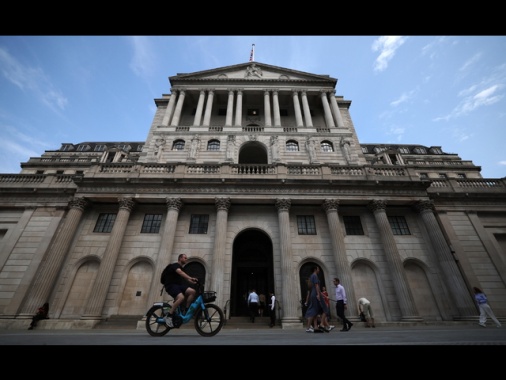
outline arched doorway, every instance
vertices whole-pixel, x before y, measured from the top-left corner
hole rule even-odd
[[[299,279],[301,294],[301,300],[300,300],[302,312],[302,317],[304,317],[306,309],[304,305],[308,290],[308,282],[309,278],[313,272],[314,266],[320,266],[320,271],[318,275],[322,288],[324,285],[329,293],[329,289],[326,284],[324,272],[321,266],[314,262],[305,262],[301,267],[299,271]],[[332,298],[331,296],[328,298]]]
[[[269,236],[260,230],[256,229],[248,229],[238,234],[233,243],[232,273],[232,283],[230,305],[230,316],[248,316],[247,303],[247,297],[249,289],[255,289],[258,294],[262,293],[267,296],[269,291],[274,289],[273,255],[272,242]]]
[[[264,145],[256,141],[252,141],[254,142],[249,142],[243,145],[240,150],[239,155],[239,161],[238,159],[239,164],[268,164],[268,154],[266,149]]]

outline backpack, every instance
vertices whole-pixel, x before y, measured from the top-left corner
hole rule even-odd
[[[166,266],[162,272],[160,280],[161,284],[165,285],[168,280],[169,272],[169,270],[170,264]]]

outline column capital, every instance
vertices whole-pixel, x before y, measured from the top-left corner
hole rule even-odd
[[[135,203],[132,198],[118,198],[119,206],[120,209],[124,209],[130,212],[133,208],[135,205]]]
[[[384,210],[386,209],[387,202],[383,200],[372,200],[368,205],[368,209],[373,212]]]
[[[277,199],[275,203],[275,205],[278,210],[278,212],[281,211],[289,211],[289,210],[291,206],[291,200],[289,199]]]
[[[217,210],[228,211],[231,205],[230,198],[215,198],[215,205]]]
[[[168,209],[172,209],[175,210],[179,212],[183,205],[183,203],[180,198],[166,198],[166,204]]]
[[[413,206],[413,209],[420,213],[424,212],[425,211],[433,211],[434,209],[434,202],[431,200],[423,200],[425,201],[420,201],[416,202]]]
[[[68,202],[70,208],[73,209],[78,209],[82,211],[89,205],[89,202],[83,197],[78,197],[80,198],[75,198]]]
[[[322,207],[327,213],[334,210],[337,211],[339,206],[339,200],[335,199],[325,199],[322,205]]]

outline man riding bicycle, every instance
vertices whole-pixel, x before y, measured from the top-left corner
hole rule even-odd
[[[186,254],[179,254],[177,263],[168,264],[162,273],[162,277],[165,289],[170,296],[174,299],[172,306],[172,311],[175,312],[177,308],[183,301],[186,297],[186,309],[189,308],[194,298],[195,298],[196,290],[188,285],[184,280],[195,284],[198,282],[198,278],[193,278],[182,270],[188,259]],[[169,313],[166,318],[166,324],[170,327],[174,327],[172,319],[172,313]]]

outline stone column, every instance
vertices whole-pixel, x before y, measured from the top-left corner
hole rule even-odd
[[[177,127],[179,124],[182,109],[185,97],[185,91],[181,90],[180,92],[174,114],[171,122],[171,126],[173,126]]]
[[[214,95],[214,91],[209,89],[208,94],[208,98],[206,104],[206,108],[204,117],[203,126],[208,127],[209,127],[210,123],[211,116],[213,103]]]
[[[235,126],[237,127],[241,127],[242,123],[242,94],[243,94],[241,90],[238,90],[237,93],[236,105],[235,122]]]
[[[339,219],[338,212],[339,200],[330,199],[326,199],[322,205],[327,215],[327,219],[329,226],[330,235],[334,254],[334,259],[336,266],[337,276],[345,289],[348,302],[347,305],[347,317],[353,318],[355,316],[359,314],[357,308],[357,300],[355,294],[350,265],[347,256],[344,238],[345,235]]]
[[[203,107],[205,99],[205,91],[201,89],[200,94],[198,101],[196,112],[194,119],[193,127],[194,126],[200,126],[203,111]]]
[[[40,306],[49,301],[52,291],[56,284],[57,278],[77,229],[85,209],[89,203],[83,198],[75,198],[69,202],[69,209],[66,218],[64,218],[62,227],[55,239],[48,249],[38,271],[35,276],[22,309],[22,313],[32,315]]]
[[[146,306],[148,308],[155,302],[160,299],[160,290],[162,286],[160,282],[161,274],[164,268],[169,264],[177,261],[177,254],[173,255],[173,247],[179,213],[183,206],[183,203],[180,198],[166,198],[167,213],[161,238],[160,246],[154,270],[154,274],[152,280],[148,303]],[[175,259],[171,257],[175,255]]]
[[[454,258],[446,241],[434,214],[434,208],[433,201],[430,200],[426,201],[419,201],[414,206],[415,210],[418,211],[429,235],[433,249],[431,252],[435,261],[440,267],[443,279],[452,298],[452,299],[458,310],[460,317],[468,317],[476,315],[476,307],[472,298],[469,294],[468,290]]]
[[[264,90],[264,105],[265,121],[265,125],[266,127],[270,127],[272,124],[271,120],[271,116],[270,99],[269,90]]]
[[[172,116],[176,102],[177,96],[177,90],[175,90],[171,89],[171,94],[167,108],[162,121],[162,125],[167,126],[169,126],[170,120]]]
[[[226,119],[225,126],[232,126],[233,108],[234,95],[234,91],[233,90],[229,90],[227,107],[226,114]]]
[[[386,212],[386,202],[382,200],[374,200],[369,203],[368,208],[374,215],[378,227],[390,274],[394,287],[401,313],[401,321],[422,321],[422,319],[418,314],[403,265]]]
[[[292,95],[295,113],[296,122],[296,126],[299,127],[303,127],[303,124],[301,110],[299,101],[298,92],[294,90],[293,92],[292,90]]]
[[[275,205],[278,211],[278,216],[280,236],[281,278],[283,279],[281,292],[282,296],[282,309],[283,313],[281,320],[282,324],[282,328],[301,328],[301,323],[300,319],[297,315],[297,309],[298,303],[296,290],[298,287],[298,283],[296,279],[296,271],[294,267],[290,233],[289,210],[292,202],[288,199],[277,199]]]
[[[344,123],[339,108],[335,95],[335,91],[334,91],[330,93],[330,103],[332,112],[336,121],[338,129],[339,128],[344,128]]]
[[[306,127],[309,128],[313,127],[312,119],[308,102],[307,95],[306,91],[302,91],[301,95],[302,97],[302,102]]]
[[[225,251],[226,245],[227,225],[228,213],[231,203],[229,198],[215,198],[215,204],[217,211],[216,229],[212,262],[212,269],[210,282],[210,287],[205,288],[217,292],[217,298],[216,302],[220,307],[224,307],[225,294],[223,285],[225,277]]]
[[[324,110],[324,115],[326,123],[327,128],[331,128],[335,127],[327,96],[327,91],[321,91],[321,97],[322,103]]]
[[[130,214],[135,204],[132,198],[119,198],[119,210],[114,225],[112,229],[110,238],[106,248],[90,293],[90,297],[87,302],[85,312],[81,319],[94,320],[102,318],[102,311],[109,289],[126,228],[129,220]]]
[[[274,122],[274,126],[276,127],[280,127],[281,125],[280,112],[278,95],[278,91],[274,89],[273,94],[273,106]]]

